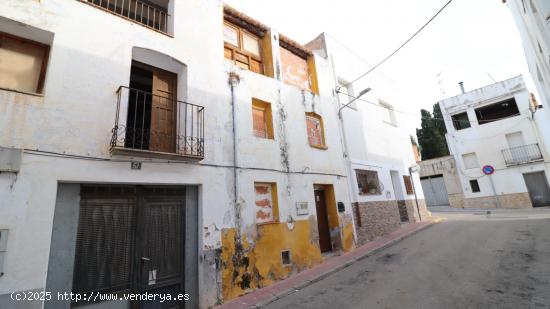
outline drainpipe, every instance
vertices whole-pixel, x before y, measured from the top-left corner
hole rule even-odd
[[[356,216],[357,222],[361,222],[359,211],[355,212],[354,209],[354,204],[357,204],[357,207],[359,207],[358,202],[356,199],[357,194],[355,186],[353,184],[353,171],[351,167],[351,161],[349,157],[348,146],[345,130],[343,118],[340,107],[344,104],[340,100],[340,96],[336,93],[335,93],[338,104],[338,113],[339,123],[342,145],[344,153],[344,159],[346,167],[348,178],[348,193],[351,205],[352,218]],[[333,76],[335,83],[335,89],[338,89],[338,78],[336,72],[332,55],[330,55],[330,60]],[[355,220],[352,219],[352,223],[354,232],[353,235],[355,244],[358,244],[358,238]]]
[[[415,198],[416,208],[417,206],[417,212],[419,217],[419,221],[422,221],[421,214],[420,212],[418,199],[417,194],[415,187],[413,175],[413,170],[412,172],[413,167],[409,167],[409,175],[413,189],[414,194]]]
[[[240,80],[239,76],[234,72],[229,73],[229,78],[228,82],[231,90],[231,96],[232,118],[232,125],[233,147],[233,159],[234,193],[234,205],[236,205],[238,201],[238,177],[237,168],[238,164],[237,155],[237,140],[238,142],[236,124],[237,124],[236,113],[236,102],[235,87],[239,84]]]

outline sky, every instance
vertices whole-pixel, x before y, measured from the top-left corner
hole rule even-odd
[[[454,0],[437,18],[403,49],[379,69],[396,81],[409,100],[403,110],[419,115],[420,108],[431,110],[436,101],[461,93],[457,82],[463,81],[467,91],[494,83],[493,78],[498,81],[523,74],[529,86],[531,82],[519,34],[508,8],[501,0]],[[449,0],[298,0],[224,0],[227,4],[273,28],[300,43],[307,43],[322,32],[326,32],[374,65],[398,47],[441,8]]]

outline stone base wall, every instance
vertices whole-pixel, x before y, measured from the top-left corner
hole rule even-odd
[[[407,204],[405,200],[398,200],[398,208],[400,216],[400,221],[403,223],[412,221],[411,220],[410,215],[411,213],[407,206]]]
[[[454,208],[464,208],[464,194],[460,193],[458,194],[450,194],[448,195],[449,201],[450,206]]]
[[[382,201],[359,203],[353,203],[357,237],[359,245],[362,245],[378,237],[385,236],[400,227],[400,215],[397,201]]]
[[[420,210],[420,214],[422,221],[425,221],[429,216],[430,218],[431,214],[427,209],[427,205],[424,199],[419,199],[418,202],[418,209],[417,208],[416,200],[406,200],[405,202],[407,211],[409,218],[409,222],[412,223],[420,222],[421,221],[418,215],[418,210],[419,209]]]
[[[499,195],[498,197],[502,208],[516,209],[523,208],[533,208],[532,203],[528,193],[518,193],[516,194]],[[464,208],[497,208],[497,204],[496,200],[494,196],[487,196],[489,197],[470,198],[464,199]]]

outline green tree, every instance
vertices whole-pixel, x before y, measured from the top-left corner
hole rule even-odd
[[[421,129],[416,129],[417,137],[421,152],[422,160],[430,159],[449,155],[449,152],[445,137],[446,131],[445,125],[439,105],[435,104],[433,107],[433,116],[429,111],[422,109],[421,112]]]

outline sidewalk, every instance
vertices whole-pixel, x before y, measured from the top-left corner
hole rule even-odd
[[[410,224],[406,225],[386,236],[377,239],[357,248],[353,251],[342,255],[333,257],[325,260],[320,264],[310,269],[301,272],[287,279],[283,280],[230,301],[220,306],[214,307],[217,309],[259,308],[287,295],[291,294],[332,274],[339,271],[355,262],[386,248],[397,242],[422,230],[440,221],[439,219],[432,219],[432,221]]]

